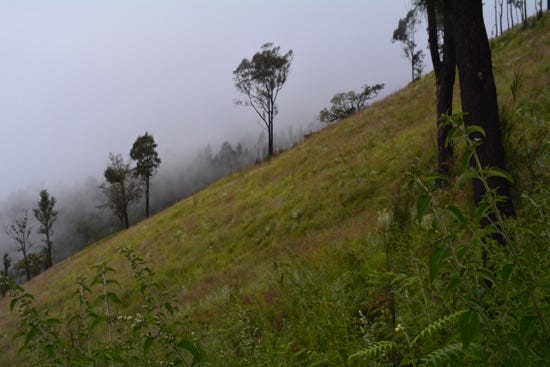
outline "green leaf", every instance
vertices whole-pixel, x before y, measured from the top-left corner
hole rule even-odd
[[[484,136],[485,136],[485,132],[483,128],[477,125],[472,125],[465,128],[465,132],[468,136],[475,133],[478,133]]]
[[[451,253],[449,248],[448,247],[444,247],[440,249],[431,257],[430,262],[430,276],[432,280],[433,280],[439,271],[441,267],[442,263],[450,254]]]
[[[196,360],[200,360],[200,352],[198,348],[191,342],[187,340],[183,339],[182,340],[178,342],[177,347],[185,350],[189,352],[193,355],[193,359]]]
[[[367,348],[353,354],[349,356],[348,361],[357,360],[357,359],[364,360],[370,360],[375,359],[379,357],[383,354],[388,353],[391,351],[399,348],[399,345],[397,343],[390,341],[379,341],[381,342],[376,342],[372,344]]]
[[[515,265],[510,263],[509,264],[505,264],[502,268],[501,277],[503,283],[505,286],[508,282],[514,269]]]
[[[10,302],[10,311],[13,311],[14,307],[18,301],[18,299],[17,298],[13,298]]]
[[[457,276],[452,276],[447,283],[447,285],[446,290],[449,291],[453,290],[456,286],[460,284],[461,280],[461,278]]]
[[[25,336],[24,342],[24,346],[27,346],[37,333],[37,328],[34,326],[32,326],[27,332]]]
[[[515,182],[514,181],[512,177],[505,171],[497,168],[490,168],[484,170],[485,174],[489,177],[500,177],[505,179],[511,183]]]
[[[478,206],[476,211],[475,213],[476,223],[479,223],[483,217],[489,216],[488,215],[491,208],[491,204],[490,204],[486,202],[481,202]]]
[[[58,319],[54,318],[49,318],[45,321],[46,325],[47,325],[51,327],[55,325],[59,325],[63,323]]]
[[[447,210],[464,228],[468,228],[469,224],[466,218],[460,209],[454,205],[447,206]]]
[[[460,162],[462,171],[464,171],[468,170],[470,166],[470,162],[474,153],[473,149],[472,151],[465,152],[463,155]]]
[[[119,287],[120,287],[120,283],[117,280],[113,279],[108,279],[107,281],[106,279],[106,284],[109,285],[113,284],[118,286]]]
[[[108,292],[107,295],[108,299],[112,302],[117,304],[121,304],[122,303],[116,294],[111,292]]]
[[[150,336],[147,336],[144,342],[143,348],[143,352],[146,356],[148,354],[151,348],[153,342],[155,338]]]
[[[445,181],[449,178],[447,176],[440,174],[431,174],[425,176],[424,179],[426,183],[434,184],[441,180]]]
[[[419,222],[419,224],[422,220],[427,211],[430,199],[430,196],[426,195],[422,195],[418,197],[417,202],[416,208],[417,210],[417,218]]]
[[[472,179],[479,179],[480,177],[479,173],[477,171],[470,169],[468,169],[460,175],[456,182],[457,185],[459,186],[463,184],[465,182],[464,181]]]
[[[479,268],[475,271],[478,276],[479,277],[490,282],[492,283],[490,284],[496,284],[496,281],[495,281],[493,272],[485,268]]]
[[[480,327],[480,322],[478,314],[474,311],[466,311],[461,317],[459,323],[460,332],[463,344],[467,348],[474,339],[479,331]]]
[[[537,317],[533,316],[524,316],[520,321],[520,329],[521,335],[525,337],[533,331],[537,324]]]
[[[15,334],[14,335],[12,338],[13,341],[14,339],[14,341],[19,338],[25,336],[25,332],[19,331],[21,332],[18,332]]]

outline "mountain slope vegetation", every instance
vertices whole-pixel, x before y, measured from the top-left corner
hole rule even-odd
[[[187,322],[181,332],[201,346],[212,366],[315,366],[352,365],[351,355],[376,341],[393,338],[387,288],[390,281],[395,288],[397,322],[402,323],[415,335],[428,323],[445,315],[429,313],[430,305],[442,301],[428,284],[430,276],[427,264],[434,248],[411,217],[418,208],[414,192],[408,189],[411,171],[428,173],[436,171],[435,104],[434,77],[430,74],[358,113],[306,138],[303,142],[265,162],[220,180],[209,187],[133,227],[94,244],[56,265],[24,285],[40,304],[47,305],[55,317],[64,318],[79,307],[74,295],[77,277],[94,278],[93,265],[106,261],[116,272],[121,315],[139,312],[141,306],[130,267],[116,249],[120,247],[131,248],[145,259],[179,307],[178,315],[186,317]],[[542,212],[549,210],[548,190],[548,143],[550,128],[550,19],[546,16],[528,28],[511,30],[492,42],[494,69],[505,132],[509,171],[515,179],[515,198],[520,219],[529,217],[532,200]],[[24,363],[17,355],[21,340],[12,341],[17,315],[9,312],[9,298],[0,300],[0,365]],[[453,186],[462,171],[457,156],[449,188],[437,194],[437,202],[445,204],[453,203],[465,213],[474,213],[469,185]],[[394,231],[381,230],[390,216]],[[391,254],[391,269],[388,273],[388,250]]]

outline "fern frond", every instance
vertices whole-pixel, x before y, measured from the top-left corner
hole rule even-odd
[[[462,359],[463,347],[462,343],[454,343],[442,347],[433,351],[424,357],[420,359],[421,365],[424,366],[438,367],[439,366],[447,366],[451,363]]]
[[[410,347],[414,346],[418,341],[426,339],[427,337],[432,338],[435,334],[439,334],[445,327],[453,325],[457,322],[461,315],[467,311],[465,310],[461,310],[436,320],[429,325],[418,334],[413,340],[410,344]]]
[[[348,361],[357,360],[355,359],[370,360],[377,359],[385,353],[393,351],[399,347],[397,343],[389,341],[379,341],[381,342],[376,342],[367,348],[353,354],[348,357]]]

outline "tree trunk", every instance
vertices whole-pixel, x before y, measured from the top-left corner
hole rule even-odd
[[[30,268],[27,257],[27,255],[26,251],[23,251],[23,257],[25,269],[27,281],[28,281],[31,279]]]
[[[503,32],[503,24],[502,20],[503,14],[503,1],[505,0],[498,0],[502,2],[498,3],[500,4],[499,21],[500,25],[500,34],[504,33]]]
[[[273,122],[270,122],[268,128],[268,158],[270,158],[272,157],[274,153],[273,144]]]
[[[443,54],[443,61],[440,60],[437,32],[436,16],[434,2],[430,0],[427,7],[428,28],[430,52],[436,78],[436,96],[437,146],[438,172],[443,175],[448,175],[449,169],[453,154],[453,148],[445,144],[450,130],[450,126],[443,126],[444,116],[452,114],[453,89],[455,80],[456,64],[455,57],[454,44],[451,29],[451,24],[446,3],[443,4],[443,22],[444,35]],[[440,181],[438,186],[442,186],[444,182]]]
[[[475,136],[482,139],[482,143],[475,149],[482,167],[494,167],[505,170],[505,158],[501,135],[496,89],[492,69],[491,53],[483,19],[481,0],[451,0],[451,13],[452,31],[455,44],[456,58],[459,74],[462,107],[464,114],[464,121],[466,126],[477,125],[483,128],[485,132],[485,137]],[[514,217],[515,213],[510,192],[510,185],[508,181],[499,177],[491,177],[488,181],[489,188],[496,190],[497,194],[505,199],[497,204],[498,210],[506,217]],[[473,187],[475,204],[479,204],[486,193],[483,183],[478,180],[473,180]],[[488,225],[487,219],[481,225]]]
[[[149,218],[150,214],[149,207],[149,193],[150,183],[150,179],[148,176],[146,179],[146,188],[145,192],[146,200],[146,218]]]
[[[497,0],[494,0],[494,4],[495,28],[495,38],[498,37],[499,33],[498,32],[498,23]]]
[[[50,234],[47,226],[46,229],[46,238],[47,252],[46,267],[49,268],[52,266],[52,244],[50,241]]]
[[[509,7],[507,2],[506,4],[506,29],[510,29],[510,5]]]
[[[123,216],[124,222],[124,228],[127,229],[129,228],[129,219],[127,209],[124,213],[124,218]]]

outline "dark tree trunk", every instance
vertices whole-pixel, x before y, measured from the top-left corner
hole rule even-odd
[[[50,240],[50,234],[48,229],[46,229],[46,239],[47,251],[46,268],[50,268],[53,264],[52,263],[52,244]]]
[[[274,153],[274,150],[273,145],[274,147],[273,140],[274,140],[273,133],[273,123],[270,123],[268,126],[268,158],[270,158],[272,157]]]
[[[127,209],[124,213],[123,219],[124,221],[124,228],[127,229],[129,228],[129,219],[127,211]]]
[[[443,5],[443,27],[444,31],[443,50],[443,61],[440,56],[438,41],[436,13],[434,1],[429,1],[427,7],[429,40],[430,52],[436,78],[437,143],[438,151],[437,155],[438,163],[438,172],[443,175],[448,175],[449,169],[453,154],[453,149],[450,145],[446,146],[446,142],[450,127],[443,124],[445,120],[443,116],[452,114],[453,91],[455,79],[456,66],[454,44],[451,28],[451,24],[446,1]],[[443,181],[439,181],[439,186],[443,185]]]
[[[27,281],[28,281],[31,279],[30,268],[27,257],[27,255],[26,251],[23,251],[23,257],[25,269]]]
[[[146,179],[146,188],[145,192],[146,200],[146,218],[149,218],[150,214],[149,203],[149,195],[150,183],[150,179],[148,176]]]
[[[482,0],[450,0],[451,12],[452,32],[455,44],[456,58],[459,74],[462,106],[466,126],[477,125],[483,128],[485,132],[485,137],[477,136],[483,142],[475,149],[482,167],[495,167],[505,170],[505,156],[502,142],[496,90],[492,68],[491,52],[483,20]],[[488,186],[504,198],[498,205],[498,210],[506,217],[514,217],[515,213],[510,192],[510,185],[508,181],[499,177],[491,177],[488,181]],[[486,191],[481,181],[473,180],[473,186],[475,203],[479,204]],[[485,221],[482,225],[488,225]]]

